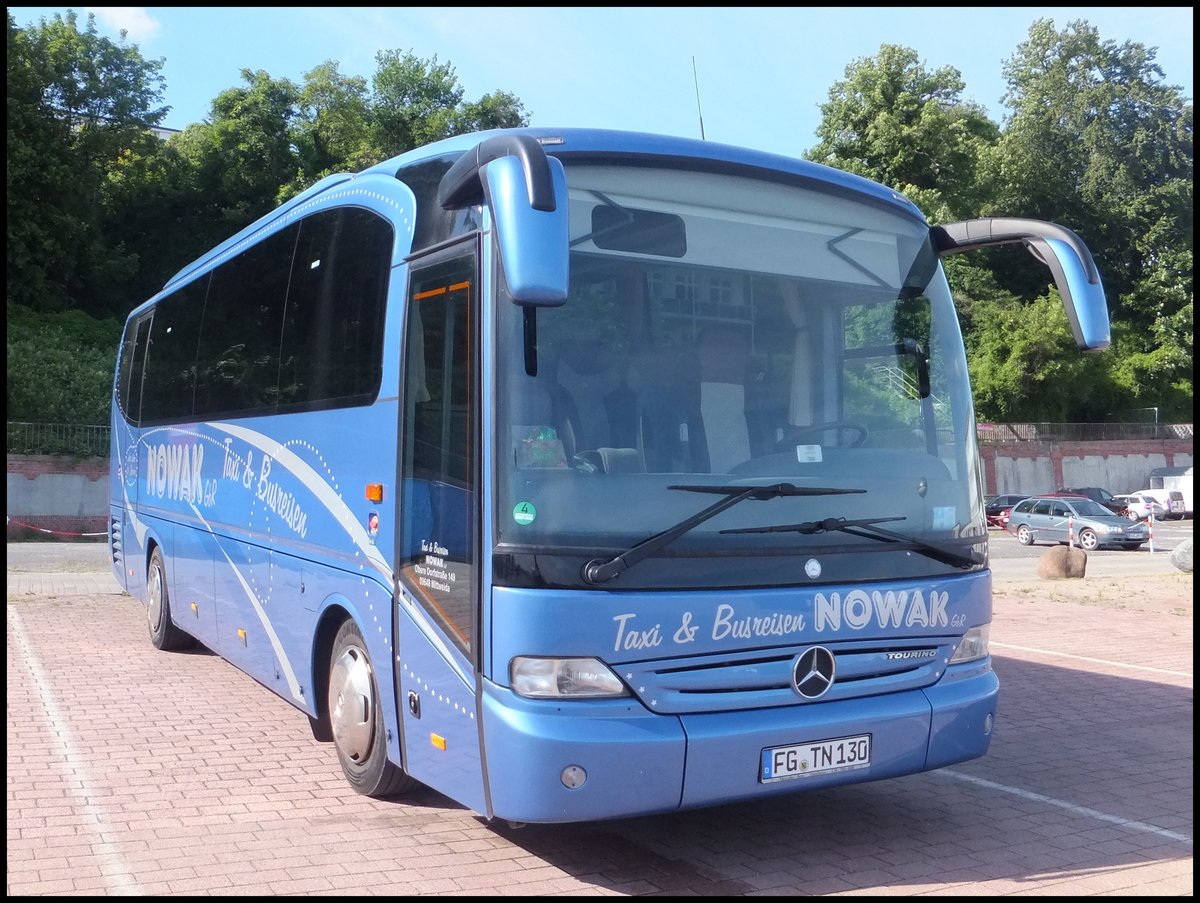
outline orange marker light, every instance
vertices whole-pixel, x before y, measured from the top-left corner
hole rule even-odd
[[[440,750],[446,750],[447,746],[445,738],[437,734],[430,734],[431,744]]]
[[[366,484],[366,496],[367,500],[377,503],[382,502],[384,493],[383,484],[376,483]]]

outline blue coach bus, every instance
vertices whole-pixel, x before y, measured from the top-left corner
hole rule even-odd
[[[993,604],[980,466],[964,345],[940,257],[981,247],[1023,243],[1050,273],[1081,349],[1109,344],[1108,308],[1090,252],[1069,228],[1017,218],[930,225],[912,203],[885,186],[807,162],[704,141],[612,131],[528,128],[459,136],[317,184],[187,266],[129,316],[114,377],[110,546],[115,575],[146,606],[151,642],[161,650],[201,643],[309,715],[316,738],[332,742],[347,780],[362,794],[391,798],[423,784],[487,817],[520,822],[574,822],[679,810],[922,772],[985,755],[994,730],[999,689],[987,646]]]

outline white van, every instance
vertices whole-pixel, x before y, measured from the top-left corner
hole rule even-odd
[[[1183,500],[1184,516],[1189,517],[1193,516],[1193,469],[1190,465],[1181,467],[1162,467],[1151,470],[1149,478],[1150,491],[1157,493],[1163,490],[1180,492]]]
[[[1166,519],[1183,519],[1186,515],[1186,502],[1183,494],[1180,490],[1157,489],[1142,489],[1130,495],[1143,496],[1148,496],[1161,505],[1164,512],[1162,516]]]

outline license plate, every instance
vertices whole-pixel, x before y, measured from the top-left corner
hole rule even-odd
[[[859,735],[842,738],[763,749],[761,755],[760,782],[765,783],[838,771],[864,768],[870,766],[871,748],[871,735]]]

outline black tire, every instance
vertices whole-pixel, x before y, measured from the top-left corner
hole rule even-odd
[[[361,631],[356,622],[347,619],[339,629],[332,647],[327,693],[329,720],[340,764],[349,783],[358,793],[375,798],[385,798],[407,792],[416,782],[388,759],[382,710],[377,682]]]
[[[194,638],[176,626],[172,618],[168,582],[163,555],[160,547],[156,547],[151,555],[147,573],[147,615],[150,639],[155,648],[165,651],[177,651],[190,648],[194,645]]]
[[[1032,531],[1027,524],[1021,524],[1017,529],[1016,533],[1018,541],[1023,545],[1030,546],[1034,545],[1034,539]]]

